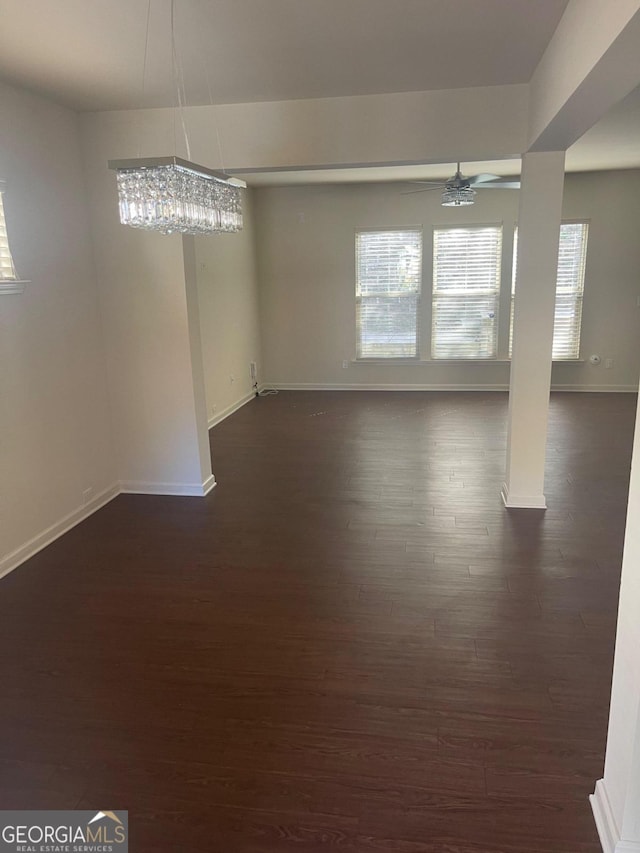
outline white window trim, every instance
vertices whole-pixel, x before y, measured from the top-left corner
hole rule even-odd
[[[0,279],[0,295],[5,295],[20,294],[24,292],[25,286],[26,284],[30,283],[28,280]]]
[[[386,364],[393,363],[397,365],[415,366],[432,365],[449,365],[453,364],[476,365],[480,365],[511,364],[511,359],[502,357],[471,359],[467,358],[455,359],[438,359],[412,358],[382,359],[373,357],[371,358],[355,358],[350,361],[351,364]],[[581,358],[576,359],[553,359],[553,363],[566,364],[570,365],[580,363],[585,363],[587,359]]]

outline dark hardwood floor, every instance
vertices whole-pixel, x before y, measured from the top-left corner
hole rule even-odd
[[[121,496],[0,582],[0,808],[129,809],[132,852],[206,850],[223,853],[282,853],[331,849],[407,853],[596,853],[600,850],[587,799],[602,771],[635,401],[633,395],[552,395],[546,512],[506,512],[499,499],[505,459],[506,394],[290,392],[252,402],[212,431],[213,468],[220,485],[205,499]]]

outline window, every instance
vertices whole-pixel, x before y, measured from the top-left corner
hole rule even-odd
[[[356,234],[357,358],[416,358],[418,354],[418,306],[421,288],[422,262],[422,232],[418,230],[398,230],[384,231],[363,231]]]
[[[2,199],[2,194],[4,187],[0,180],[0,281],[15,281],[17,277],[10,251],[8,239]]]
[[[561,224],[556,289],[556,296],[552,359],[579,359],[583,295],[588,231],[588,222],[566,222]],[[514,245],[509,352],[512,347],[514,302],[517,261],[517,227],[514,234]]]
[[[501,267],[502,227],[498,226],[480,226],[474,227],[434,229],[434,242],[432,341],[432,359],[489,359],[497,356],[497,320]]]

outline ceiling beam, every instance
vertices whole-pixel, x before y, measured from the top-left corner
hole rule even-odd
[[[107,160],[134,158],[138,150],[146,157],[164,156],[169,152],[223,172],[227,163],[234,171],[392,165],[518,158],[526,143],[527,117],[526,84],[479,88],[196,107],[185,108],[184,115],[192,156],[187,156],[181,134],[174,135],[175,117],[173,109],[114,111],[83,114],[80,119],[86,137]]]
[[[640,0],[617,0],[613,3],[596,0],[571,0],[531,80],[529,104],[529,151],[566,150],[615,105],[640,84]]]

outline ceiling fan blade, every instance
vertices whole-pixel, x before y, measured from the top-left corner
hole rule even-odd
[[[441,180],[412,180],[408,183],[417,184],[421,184],[436,186],[443,186],[445,182]]]
[[[494,182],[483,182],[475,186],[479,189],[520,189],[520,181],[496,181]]]
[[[469,177],[468,180],[473,183],[480,183],[488,181],[492,181],[501,180],[501,176],[493,174],[487,173],[481,173],[474,176]]]
[[[413,194],[427,192],[435,190],[439,190],[442,191],[446,187],[445,183],[440,185],[423,187],[419,189],[403,191],[399,194],[405,195],[409,194]]]

